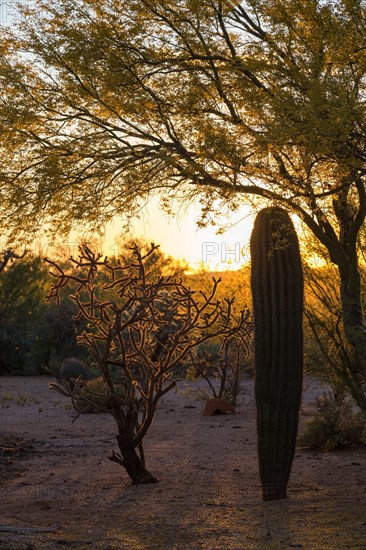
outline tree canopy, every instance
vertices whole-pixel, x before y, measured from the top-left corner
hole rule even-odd
[[[188,199],[200,195],[204,218],[217,198],[238,203],[243,196],[287,203],[324,239],[336,238],[329,226],[330,195],[348,189],[356,202],[364,190],[360,178],[365,174],[365,72],[366,22],[364,1],[250,1],[240,5],[227,1],[208,0],[154,1],[67,0],[60,2],[36,0],[33,8],[23,7],[23,20],[14,34],[4,31],[1,69],[2,181],[2,223],[11,228],[33,230],[43,222],[51,223],[53,229],[69,230],[71,225],[89,222],[99,227],[113,215],[130,213],[152,192],[164,188],[163,204],[167,207],[181,195]]]
[[[354,343],[366,337],[360,305],[357,263],[357,234],[365,219],[366,129],[365,96],[366,5],[364,0],[248,0],[240,4],[225,0],[61,0],[34,0],[34,7],[22,7],[23,19],[13,32],[2,31],[1,62],[1,168],[0,221],[12,238],[29,233],[47,222],[52,231],[69,231],[72,225],[91,224],[99,228],[116,213],[130,215],[153,193],[162,192],[161,203],[169,212],[179,201],[198,197],[202,205],[202,221],[214,214],[217,201],[230,201],[233,208],[239,208],[242,202],[280,204],[299,215],[326,248],[341,274],[344,318]]]

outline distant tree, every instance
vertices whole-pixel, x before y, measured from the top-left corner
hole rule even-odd
[[[78,307],[81,316],[88,320],[88,329],[79,336],[79,342],[88,348],[99,368],[104,384],[104,393],[92,396],[99,397],[99,406],[85,388],[85,383],[80,380],[73,385],[60,383],[53,386],[56,390],[71,397],[75,405],[80,408],[82,402],[111,414],[117,423],[119,453],[113,452],[110,459],[124,467],[134,483],[152,483],[158,480],[146,469],[143,445],[143,440],[152,422],[161,397],[174,388],[176,383],[172,378],[175,367],[187,357],[191,350],[210,339],[218,336],[229,337],[241,330],[244,318],[233,322],[231,318],[232,301],[228,300],[222,305],[214,298],[219,281],[215,280],[209,294],[195,293],[178,280],[153,276],[147,268],[150,256],[156,251],[154,245],[144,256],[135,246],[133,259],[127,264],[118,263],[113,265],[85,246],[81,248],[79,260],[72,260],[78,271],[67,272],[49,259],[56,281],[49,297],[57,297],[59,290],[70,283],[78,285],[76,291],[71,297]],[[109,282],[99,285],[98,274],[101,269],[109,273]],[[112,300],[109,290],[113,290],[114,298]]]
[[[45,307],[47,272],[40,258],[36,258],[29,256],[20,256],[4,253],[0,275],[0,373],[16,371],[20,372],[24,369],[30,373],[36,373],[38,367],[33,363],[32,354],[32,348],[37,345],[38,331],[38,324]],[[7,257],[12,262],[6,261]]]
[[[366,412],[366,394],[364,382],[362,378],[365,368],[364,361],[347,340],[342,323],[342,312],[338,297],[339,281],[339,274],[335,266],[326,264],[326,251],[308,234],[306,241],[306,253],[309,258],[309,263],[305,262],[304,276],[305,282],[305,316],[308,336],[305,340],[306,366],[309,370],[329,383],[335,392],[342,394],[346,391],[351,394],[360,408]],[[366,288],[366,274],[364,266],[360,271],[362,287]],[[365,231],[361,231],[362,236]]]
[[[71,227],[88,223],[99,228],[116,214],[132,215],[153,193],[160,194],[165,209],[173,213],[179,204],[199,197],[202,205],[201,225],[218,217],[224,203],[237,210],[244,201],[252,205],[279,204],[298,216],[327,250],[327,258],[336,265],[339,274],[342,318],[346,337],[359,356],[366,360],[366,330],[362,309],[357,244],[357,236],[366,216],[366,164],[365,59],[366,7],[362,0],[247,0],[241,3],[228,0],[157,0],[115,0],[34,0],[32,6],[22,4],[23,19],[13,32],[2,29],[0,69],[1,89],[0,119],[1,197],[1,222],[10,240],[36,230],[46,221],[52,231],[69,231]]]
[[[0,257],[0,273],[1,273],[5,270],[9,263],[14,263],[14,261],[22,259],[26,255],[26,251],[24,251],[22,255],[17,254],[12,248],[9,248],[1,252]]]
[[[40,363],[45,367],[50,374],[58,376],[60,367],[62,362],[65,358],[75,356],[86,360],[90,359],[85,351],[81,350],[77,342],[77,333],[85,328],[86,322],[76,319],[78,312],[77,307],[64,297],[60,304],[48,303],[44,309],[38,325],[37,351]]]
[[[49,373],[56,374],[63,359],[68,356],[77,354],[79,350],[76,339],[76,328],[81,328],[82,323],[74,320],[78,310],[63,292],[62,301],[59,307],[46,303],[46,299],[49,280],[47,269],[41,258],[31,256],[28,252],[20,255],[11,250],[5,250],[0,261],[0,373],[27,374]]]
[[[146,259],[146,270],[151,271],[154,276],[171,276],[175,278],[183,277],[190,268],[187,262],[177,259],[165,253],[160,247],[155,245],[142,238],[134,237],[129,238],[117,239],[118,253],[118,257],[122,263],[127,263],[134,255],[135,246],[138,247],[142,255],[146,255],[151,249],[153,246],[153,251]]]
[[[12,264],[0,274],[0,319],[3,323],[8,321],[15,320],[19,321],[33,314],[41,308],[43,303],[46,290],[47,273],[41,259],[37,257],[30,257]]]

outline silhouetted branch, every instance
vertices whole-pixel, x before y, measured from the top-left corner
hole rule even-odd
[[[104,401],[96,409],[110,412],[117,422],[119,434],[117,438],[121,455],[112,454],[110,459],[124,466],[135,483],[144,483],[156,480],[145,470],[142,441],[152,423],[160,398],[177,385],[173,378],[175,368],[186,359],[191,351],[204,342],[219,336],[224,339],[233,338],[243,329],[248,319],[243,313],[235,320],[232,314],[233,300],[224,300],[223,304],[214,298],[221,279],[213,279],[213,285],[208,293],[193,291],[180,280],[174,280],[170,277],[153,277],[146,267],[146,261],[157,247],[153,243],[150,250],[144,256],[136,245],[131,249],[132,259],[123,266],[120,261],[113,265],[99,254],[95,254],[85,245],[81,245],[79,259],[72,258],[73,269],[67,271],[52,260],[46,260],[53,268],[51,273],[56,280],[51,287],[49,298],[59,300],[59,292],[65,285],[74,284],[77,290],[69,296],[78,307],[79,315],[88,321],[89,330],[78,336],[78,341],[89,349],[98,367],[106,391],[88,391],[86,384],[76,380],[75,387],[58,385],[58,391],[71,397],[74,403],[84,402],[88,406],[92,406],[95,397],[103,397]]]

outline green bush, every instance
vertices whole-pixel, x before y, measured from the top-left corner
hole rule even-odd
[[[35,360],[33,353],[38,333],[37,327],[43,312],[46,293],[47,270],[43,265],[41,259],[27,256],[6,266],[0,274],[0,374],[37,374],[41,372],[39,361]]]
[[[314,417],[306,424],[303,435],[300,438],[300,444],[313,449],[324,451],[330,451],[355,445],[362,445],[366,444],[366,417],[363,412],[354,413],[352,402],[343,394],[325,394],[316,400],[317,411]]]

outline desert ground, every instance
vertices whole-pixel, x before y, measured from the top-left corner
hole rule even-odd
[[[287,500],[263,503],[258,474],[253,380],[245,380],[243,400],[235,415],[202,417],[204,403],[196,399],[193,382],[178,383],[178,392],[165,395],[146,439],[145,449],[147,468],[160,479],[156,485],[133,486],[124,470],[106,458],[116,446],[114,421],[109,415],[97,414],[82,415],[74,422],[68,399],[50,390],[48,378],[1,377],[1,514],[0,549],[5,550],[52,550],[60,548],[106,550],[186,549],[191,550],[250,550],[296,548],[312,550],[366,549],[366,449],[357,448],[329,453],[315,452],[299,447],[296,452]],[[300,429],[314,411],[315,399],[324,389],[316,380],[307,378],[304,389]]]

